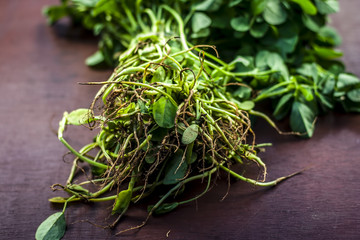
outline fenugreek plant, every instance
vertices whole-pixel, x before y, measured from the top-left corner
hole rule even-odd
[[[236,86],[249,87],[241,81],[246,78],[255,79],[274,74],[274,70],[260,71],[255,68],[247,72],[234,72],[234,63],[227,64],[218,58],[216,47],[209,45],[200,45],[190,46],[187,41],[182,20],[175,10],[163,4],[155,12],[149,9],[144,10],[148,17],[142,24],[143,28],[132,40],[127,49],[119,57],[119,63],[110,78],[104,82],[83,82],[82,85],[99,85],[100,89],[87,109],[78,109],[69,113],[65,112],[59,124],[58,138],[75,157],[69,176],[65,184],[54,184],[52,189],[65,191],[70,196],[50,198],[50,202],[65,204],[63,212],[54,214],[41,224],[36,234],[36,239],[61,238],[65,230],[64,212],[67,204],[76,201],[92,202],[113,201],[112,214],[116,216],[114,222],[105,227],[112,228],[126,212],[128,208],[150,195],[161,193],[156,203],[148,208],[148,218],[134,229],[143,226],[152,214],[160,214],[168,212],[183,204],[196,200],[207,192],[220,171],[253,185],[262,186],[273,186],[290,176],[282,177],[272,181],[266,181],[267,167],[257,154],[266,144],[256,144],[255,134],[251,127],[250,114],[262,117],[275,127],[274,123],[262,113],[253,110],[254,105],[253,101],[237,101],[227,89]],[[67,125],[84,125],[97,132],[93,140],[78,151],[67,142],[64,136]],[[203,193],[181,201],[175,198],[186,185],[202,178],[206,186]],[[256,163],[262,171],[258,178],[253,179],[233,170],[234,164]],[[90,180],[82,182],[77,181],[77,176],[82,173]],[[82,169],[84,164],[91,166],[91,174]],[[94,186],[99,189],[94,192],[90,191]],[[145,24],[153,26],[148,28]]]

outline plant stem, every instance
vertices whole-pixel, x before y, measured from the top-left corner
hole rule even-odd
[[[108,168],[108,166],[104,164],[96,162],[82,155],[69,145],[66,140],[62,137],[59,138],[59,139],[70,151],[71,152],[77,157],[81,160],[82,160],[88,163],[93,166],[103,169],[107,170]]]
[[[278,178],[275,180],[268,182],[261,182],[248,178],[245,177],[235,172],[224,166],[223,165],[216,162],[217,165],[222,169],[238,179],[254,185],[257,186],[267,187],[270,186],[274,186],[283,181],[291,177],[300,173],[301,172],[298,172],[291,174],[290,175]]]

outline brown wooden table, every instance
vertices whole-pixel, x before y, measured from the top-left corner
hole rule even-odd
[[[226,180],[217,180],[217,185],[206,196],[191,204],[181,207],[174,212],[161,217],[152,217],[146,226],[139,231],[126,234],[121,237],[114,237],[113,233],[78,220],[88,220],[101,224],[108,215],[110,204],[72,204],[66,214],[69,225],[64,239],[167,239],[188,239],[360,239],[360,115],[335,113],[319,118],[314,136],[311,140],[303,140],[290,136],[281,136],[260,120],[255,127],[259,142],[270,141],[274,146],[261,156],[268,164],[269,180],[285,175],[311,165],[312,168],[274,188],[267,189],[255,188],[239,181],[232,185],[228,196],[221,201],[227,190]],[[84,64],[84,59],[96,50],[96,40],[83,31],[70,29],[66,22],[50,28],[41,14],[41,6],[59,1],[0,1],[0,172],[0,239],[33,239],[37,226],[49,215],[62,208],[48,203],[47,199],[59,195],[48,188],[54,183],[64,183],[70,168],[70,158],[61,158],[66,151],[54,133],[63,111],[88,106],[98,87],[80,86],[76,82],[106,80],[111,71],[98,71],[87,68]],[[350,71],[360,76],[360,13],[360,1],[356,0],[341,1],[342,13],[332,16],[333,24],[343,36],[342,50],[345,54],[344,60]],[[146,216],[146,202],[138,208],[132,208],[116,230],[124,229],[141,223]],[[79,149],[89,136],[84,129],[80,128],[71,133],[71,143]],[[203,188],[199,185],[191,187],[187,190],[198,191]]]

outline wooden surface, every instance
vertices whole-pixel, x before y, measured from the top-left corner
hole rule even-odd
[[[101,224],[108,215],[110,204],[75,204],[70,206],[66,213],[68,229],[63,239],[259,239],[360,239],[360,115],[335,113],[319,118],[314,136],[311,140],[303,140],[290,136],[280,136],[264,123],[258,122],[255,128],[259,142],[270,141],[274,146],[261,156],[268,165],[269,180],[285,175],[311,165],[312,168],[274,188],[267,189],[255,188],[241,182],[234,182],[227,197],[221,201],[227,190],[226,180],[218,180],[217,185],[204,197],[193,203],[181,207],[174,212],[161,217],[152,217],[146,226],[140,230],[115,238],[112,232],[95,227],[81,220],[88,220]],[[80,86],[76,82],[106,80],[111,72],[91,70],[84,65],[84,59],[96,50],[96,41],[84,32],[71,30],[65,23],[49,28],[41,14],[41,6],[59,1],[13,1],[0,1],[0,140],[0,239],[33,239],[37,227],[46,217],[62,208],[48,203],[47,199],[59,195],[49,190],[52,183],[64,183],[70,168],[70,157],[62,158],[66,150],[53,132],[64,111],[82,107],[87,107],[98,87]],[[333,16],[333,24],[343,36],[342,50],[345,54],[344,60],[351,72],[360,75],[360,13],[360,0],[341,0],[341,13]],[[120,230],[141,223],[146,216],[146,202],[138,208],[132,208],[116,230]],[[79,128],[67,136],[78,136],[70,141],[78,148],[86,142],[89,135],[85,129]],[[199,191],[204,187],[200,185],[187,188],[191,191]]]

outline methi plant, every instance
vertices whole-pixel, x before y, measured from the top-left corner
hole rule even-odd
[[[195,200],[206,193],[219,172],[222,171],[240,180],[259,186],[273,186],[290,176],[282,177],[266,183],[266,166],[257,154],[266,144],[256,144],[249,115],[264,117],[272,126],[277,127],[264,114],[253,110],[254,105],[253,101],[238,101],[227,89],[234,86],[249,87],[241,80],[259,78],[274,74],[274,70],[261,71],[255,68],[246,72],[234,72],[236,62],[227,64],[209,52],[217,53],[216,47],[209,45],[200,45],[190,46],[187,41],[181,16],[173,9],[166,5],[161,5],[154,10],[145,9],[146,17],[139,15],[136,21],[141,22],[139,32],[134,35],[127,48],[119,57],[119,62],[111,77],[106,82],[83,82],[84,85],[100,85],[101,87],[91,103],[89,109],[78,109],[69,113],[65,112],[59,124],[58,139],[76,156],[66,184],[54,184],[53,189],[66,191],[70,196],[50,198],[51,202],[65,204],[63,212],[52,215],[40,226],[36,234],[37,239],[44,239],[49,236],[61,237],[65,227],[64,212],[67,204],[76,201],[94,202],[113,201],[112,214],[116,215],[114,222],[105,227],[113,227],[131,206],[148,196],[159,195],[158,201],[148,209],[149,215],[166,213],[181,205]],[[68,125],[84,125],[98,132],[92,141],[77,152],[65,139],[64,131]],[[206,186],[203,193],[186,200],[177,200],[176,196],[184,190],[187,184],[202,178]],[[233,170],[234,164],[256,163],[262,170],[262,175],[257,179],[252,179]],[[79,183],[74,177],[83,172],[90,179]],[[83,171],[83,164],[91,166],[91,175]],[[99,189],[91,193],[91,185],[95,185]],[[147,220],[135,228],[142,227]],[[109,196],[108,191],[115,194]]]

